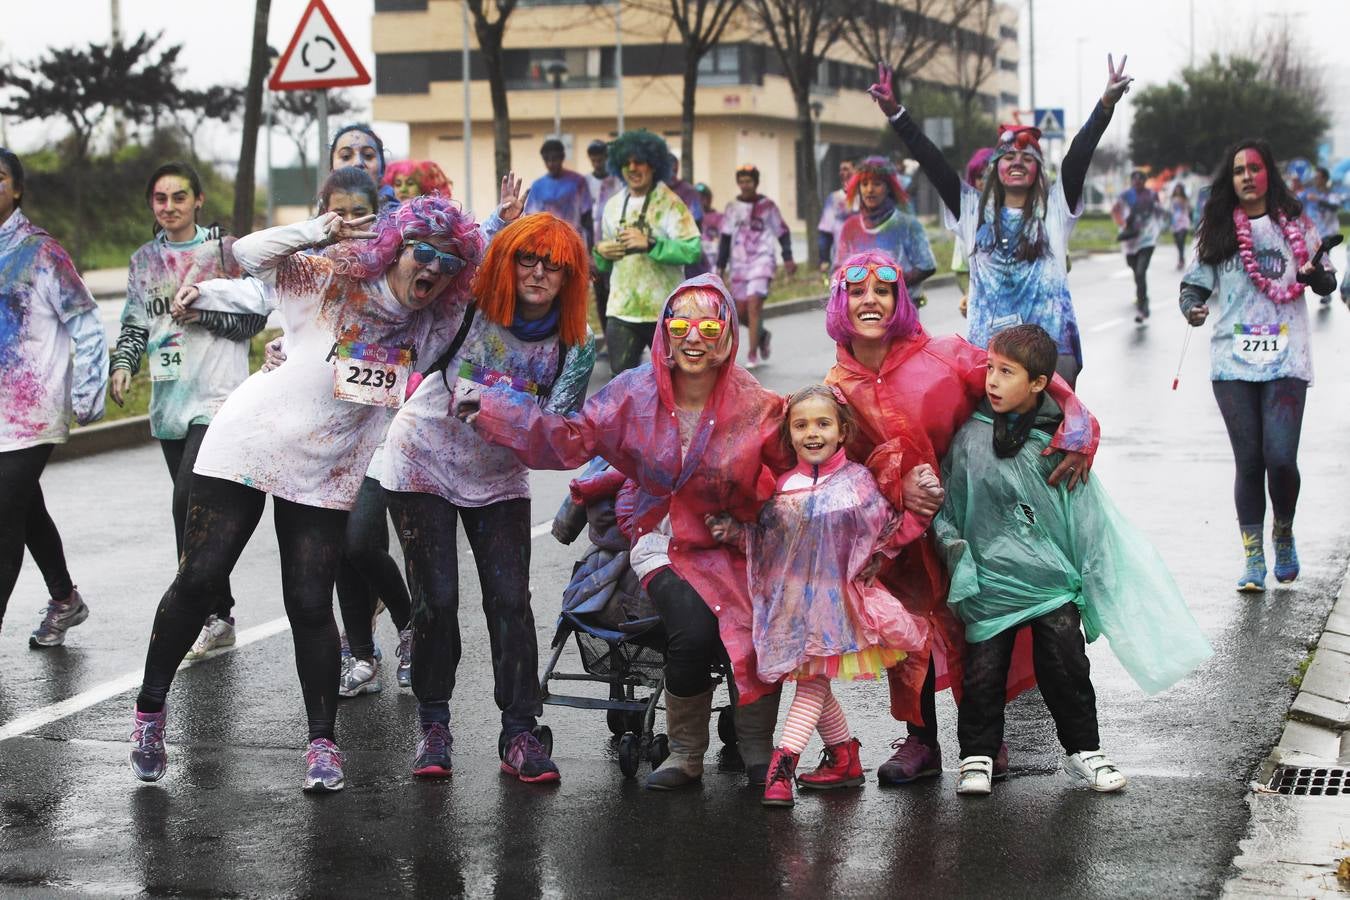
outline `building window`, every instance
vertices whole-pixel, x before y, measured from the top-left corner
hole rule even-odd
[[[1000,38],[1010,40],[1016,41],[1019,35],[1016,27],[1005,25],[1001,25],[999,30]]]
[[[1004,58],[1000,58],[998,62],[1000,70],[1007,72],[1017,73],[1019,69],[1019,61]]]
[[[1019,103],[1020,99],[1016,93],[1002,92],[999,96],[999,103],[1003,105],[1016,107]]]
[[[428,7],[428,0],[375,0],[375,12],[426,11]]]
[[[718,45],[703,56],[698,65],[698,83],[705,85],[732,84],[740,83],[741,49],[739,45]]]

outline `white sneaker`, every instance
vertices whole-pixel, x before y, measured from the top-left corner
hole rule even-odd
[[[220,618],[212,613],[207,619],[198,637],[186,655],[186,659],[197,659],[202,657],[212,650],[232,646],[236,643],[235,625],[229,620]]]
[[[993,759],[988,756],[970,756],[962,758],[960,762],[959,775],[956,791],[959,795],[988,795],[992,793]]]
[[[1094,791],[1103,792],[1114,792],[1126,787],[1127,780],[1115,765],[1100,749],[1077,752],[1066,756],[1063,765],[1064,770],[1071,775],[1087,782]]]
[[[350,698],[365,693],[377,693],[383,688],[378,678],[378,661],[372,659],[368,660],[355,657],[349,657],[343,661],[338,693],[342,697]]]

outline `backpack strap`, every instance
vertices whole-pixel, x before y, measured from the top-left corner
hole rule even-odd
[[[429,377],[439,371],[448,390],[450,386],[445,371],[463,345],[476,314],[476,303],[470,303],[466,308],[460,327],[446,351],[440,355],[426,371],[422,377]]]

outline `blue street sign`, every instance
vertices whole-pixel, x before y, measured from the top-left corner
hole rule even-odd
[[[1063,138],[1065,134],[1065,114],[1063,108],[1036,108],[1034,112],[1034,121],[1035,127],[1039,128],[1044,138]]]

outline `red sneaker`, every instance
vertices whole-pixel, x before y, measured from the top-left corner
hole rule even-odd
[[[860,742],[854,737],[843,743],[826,746],[823,750],[820,763],[815,770],[799,775],[797,779],[798,786],[803,789],[830,789],[862,786],[865,780],[859,756]]]
[[[768,774],[762,804],[768,806],[783,806],[790,807],[794,805],[794,775],[799,756],[783,748],[777,748],[773,752],[768,768]]]

